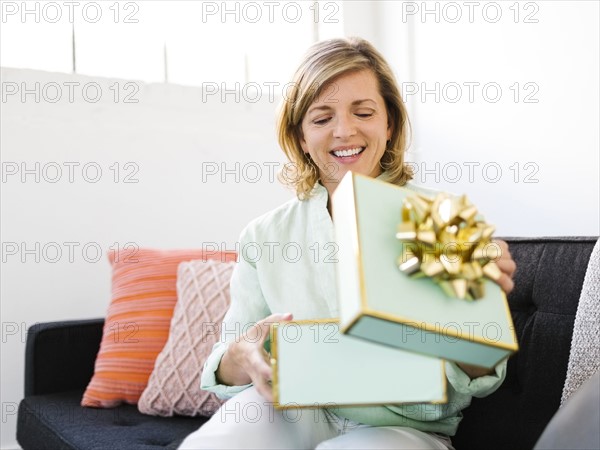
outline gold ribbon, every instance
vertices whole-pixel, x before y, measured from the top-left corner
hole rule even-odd
[[[464,195],[460,197],[454,197],[441,192],[433,199],[419,194],[407,197],[402,205],[402,221],[398,226],[396,236],[404,245],[398,260],[398,268],[404,273],[413,277],[430,277],[451,297],[470,300],[478,299],[484,297],[484,277],[496,281],[502,273],[494,261],[499,255],[500,249],[491,239],[495,227],[486,223],[478,217],[477,210]]]

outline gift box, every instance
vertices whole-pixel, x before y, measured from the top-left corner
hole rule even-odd
[[[446,403],[446,380],[443,363],[441,359],[403,351],[347,336],[339,332],[339,321],[327,320],[285,322],[271,326],[271,361],[273,372],[272,382],[275,407],[279,409],[291,408],[413,403]]]
[[[337,277],[340,326],[343,334],[421,354],[435,356],[454,361],[489,368],[518,350],[518,346],[505,294],[495,282],[480,277],[467,286],[465,280],[441,281],[439,275],[435,277],[423,276],[422,270],[438,273],[437,267],[446,266],[449,258],[424,253],[419,277],[415,278],[402,271],[411,272],[415,267],[414,249],[397,237],[418,234],[423,241],[434,239],[437,226],[424,227],[425,223],[415,225],[405,222],[407,213],[420,213],[434,202],[412,189],[400,187],[380,180],[348,172],[332,196],[332,212],[338,249]],[[486,269],[474,263],[468,267],[471,277],[476,270],[494,272],[492,264]],[[463,213],[471,222],[476,210],[469,204]],[[465,298],[455,298],[449,290],[454,284]],[[478,291],[481,298],[469,299],[468,293]],[[491,229],[478,222],[476,231]]]

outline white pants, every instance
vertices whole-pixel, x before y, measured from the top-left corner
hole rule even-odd
[[[449,439],[435,434],[422,432],[408,427],[375,427],[361,424],[336,416],[325,409],[301,409],[277,410],[261,396],[257,392],[254,387],[250,387],[229,400],[200,428],[185,439],[179,448],[192,450],[207,449],[390,449],[452,449]]]

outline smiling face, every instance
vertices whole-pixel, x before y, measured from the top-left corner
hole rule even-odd
[[[325,86],[308,109],[301,123],[302,135],[300,142],[303,152],[308,153],[318,168],[321,182],[331,195],[347,171],[375,177],[381,174],[380,160],[386,150],[386,141],[390,139],[392,131],[388,124],[387,112],[384,100],[379,91],[377,79],[371,70],[361,70],[340,75]]]

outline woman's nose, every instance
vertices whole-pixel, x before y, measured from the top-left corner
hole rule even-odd
[[[345,115],[338,115],[336,121],[334,129],[334,137],[342,139],[346,139],[356,134],[356,128],[351,116]]]

